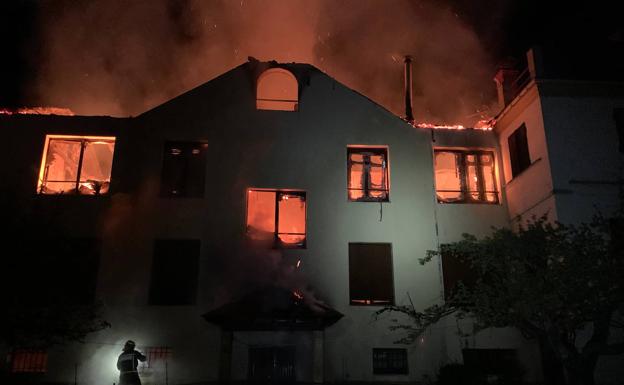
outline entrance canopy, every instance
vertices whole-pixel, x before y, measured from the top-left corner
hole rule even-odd
[[[237,331],[310,330],[322,330],[338,321],[344,315],[314,298],[307,298],[298,292],[276,287],[269,287],[249,293],[238,301],[229,303],[203,314],[204,319],[219,326],[225,330]]]

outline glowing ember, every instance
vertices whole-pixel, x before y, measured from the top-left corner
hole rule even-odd
[[[295,298],[299,300],[302,300],[304,298],[302,294],[297,290],[293,290],[292,293]]]
[[[421,123],[413,123],[413,126],[420,128],[432,129],[436,129],[457,130],[461,130],[472,129],[476,130],[489,131],[493,129],[494,121],[493,119],[483,119],[485,120],[480,120],[472,127],[466,127],[462,125],[456,124],[452,125],[442,124],[435,124],[423,122]]]
[[[0,115],[17,115],[15,114],[24,115],[50,115],[71,116],[75,116],[74,112],[67,108],[51,107],[31,107],[29,108],[21,108],[13,110],[9,109],[0,109]]]

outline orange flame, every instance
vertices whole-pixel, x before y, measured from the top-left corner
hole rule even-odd
[[[449,125],[447,124],[436,124],[424,122],[418,123],[413,123],[412,125],[417,128],[434,129],[457,130],[464,130],[469,129],[487,131],[491,131],[495,123],[494,119],[484,119],[479,121],[472,127],[466,127],[462,125],[458,124]]]
[[[12,110],[5,108],[0,109],[0,115],[50,115],[71,116],[75,116],[74,112],[67,108],[53,107],[31,107],[27,108],[21,108]]]

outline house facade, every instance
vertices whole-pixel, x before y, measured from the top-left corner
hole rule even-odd
[[[467,232],[483,237],[493,227],[514,226],[536,214],[571,222],[587,219],[596,203],[606,210],[615,207],[621,179],[624,90],[622,84],[557,82],[540,79],[538,62],[530,52],[528,82],[512,96],[505,98],[506,76],[497,75],[503,108],[492,129],[425,128],[405,121],[310,65],[250,61],[137,117],[123,118],[16,114],[0,117],[6,145],[3,175],[14,211],[60,228],[67,247],[58,262],[90,260],[73,288],[93,300],[102,300],[110,328],[88,335],[84,343],[37,351],[5,349],[10,358],[4,369],[17,375],[35,375],[48,382],[103,384],[118,382],[116,360],[125,341],[132,338],[149,359],[138,368],[144,384],[194,384],[220,381],[375,382],[415,382],[433,378],[440,365],[465,360],[466,354],[513,355],[525,369],[529,382],[542,378],[537,346],[512,329],[485,330],[472,337],[462,337],[459,329],[472,327],[450,318],[442,321],[413,345],[396,344],[401,331],[390,331],[394,317],[375,317],[375,311],[388,304],[412,305],[420,309],[443,301],[451,272],[441,260],[421,265],[418,258]]]

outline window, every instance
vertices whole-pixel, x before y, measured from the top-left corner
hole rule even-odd
[[[615,108],[614,111],[614,117],[616,124],[616,128],[618,137],[619,145],[619,152],[624,154],[624,108]]]
[[[530,166],[531,163],[529,153],[527,138],[526,127],[524,123],[510,135],[508,139],[508,143],[512,174],[513,179]]]
[[[260,75],[257,81],[257,101],[256,105],[258,110],[271,110],[294,111],[298,111],[298,83],[296,78],[290,71],[280,68],[273,68],[265,71]]]
[[[349,281],[350,301],[351,305],[381,305],[392,304],[394,300],[393,275],[391,248],[391,244],[387,243],[349,243]]]
[[[306,193],[301,191],[289,191],[269,190],[249,189],[248,193],[247,212],[247,234],[251,240],[260,241],[273,241],[276,247],[293,248],[305,248],[306,242]]]
[[[166,363],[170,362],[172,355],[172,349],[169,347],[148,347],[146,357],[147,355],[147,360],[145,364],[147,368],[160,368],[164,367]]]
[[[47,370],[47,363],[48,357],[47,352],[42,350],[22,349],[17,349],[10,352],[7,360],[10,364],[10,373],[45,373]]]
[[[457,287],[457,284],[461,281],[465,286],[469,287],[473,286],[476,281],[476,275],[468,263],[460,260],[456,257],[447,252],[444,252],[444,247],[442,247],[441,259],[442,259],[443,280],[444,288],[444,297],[445,301],[448,301]]]
[[[161,196],[188,197],[202,197],[204,193],[205,178],[206,170],[206,153],[208,144],[200,142],[166,142],[164,149],[163,169],[162,173]]]
[[[435,172],[436,192],[438,203],[498,203],[498,196],[495,179],[494,153],[490,151],[452,150],[441,150],[435,150],[435,158],[434,162]]]
[[[408,374],[407,354],[407,350],[402,348],[373,348],[373,374]]]
[[[195,305],[197,288],[200,245],[200,240],[156,240],[154,244],[154,253],[149,300],[149,305]]]
[[[58,135],[47,135],[44,150],[40,171],[37,190],[39,194],[70,194],[93,195],[106,194],[109,189],[115,142],[115,137],[64,136]]]
[[[347,151],[348,163],[347,161],[348,173],[348,198],[352,201],[389,201],[388,155],[387,147],[376,147],[372,148],[356,147],[348,147]]]
[[[18,258],[15,262],[12,273],[17,281],[23,279],[29,283],[23,286],[12,294],[23,303],[38,304],[44,303],[53,304],[58,303],[66,305],[86,305],[94,303],[98,275],[99,253],[100,249],[98,240],[90,238],[74,238],[57,237],[44,239],[33,239],[24,246],[20,253],[28,258]],[[37,268],[33,269],[34,264]]]

